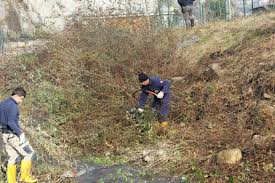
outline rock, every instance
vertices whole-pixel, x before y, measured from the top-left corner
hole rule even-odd
[[[263,170],[266,172],[272,172],[273,170],[273,164],[271,163],[267,164],[263,163]]]
[[[200,75],[201,79],[207,82],[211,81],[218,78],[218,74],[209,66],[203,70],[204,71],[200,73]]]
[[[148,163],[151,163],[155,161],[155,160],[159,160],[162,159],[160,160],[167,159],[168,157],[167,152],[165,150],[159,149],[161,150],[144,150],[143,153],[143,160]]]
[[[253,15],[254,14],[260,14],[268,12],[268,11],[267,7],[263,6],[259,6],[255,8],[252,8],[251,10]]]
[[[272,96],[266,93],[264,93],[263,96],[265,99],[271,99],[272,97]]]
[[[107,155],[107,157],[111,155],[111,154],[108,150],[105,154],[105,158]]]
[[[260,135],[254,135],[252,139],[252,143],[255,145],[259,145],[259,146],[264,144],[266,139],[267,138]]]
[[[144,150],[143,153],[143,160],[148,163],[151,162],[155,161],[154,160],[154,155],[152,155],[152,151],[150,150]]]
[[[240,149],[238,148],[233,148],[235,149],[230,149],[224,150],[219,152],[217,156],[217,160],[218,164],[226,163],[227,164],[235,164],[239,162],[242,158],[242,153]]]
[[[207,126],[208,129],[213,129],[213,124],[211,123],[210,122]]]
[[[259,107],[260,111],[259,109],[260,114],[265,120],[269,119],[271,122],[271,124],[269,125],[273,126],[275,112],[275,108],[272,106],[266,101],[263,101],[259,103]]]
[[[222,72],[221,66],[219,64],[215,63],[214,63],[209,66],[209,67],[213,69],[214,72],[218,75],[220,75]]]
[[[154,161],[154,157],[149,155],[147,155],[144,157],[144,161],[147,162],[153,162]]]
[[[252,96],[253,94],[253,90],[250,86],[247,92],[247,96],[248,95]]]
[[[173,81],[180,81],[184,80],[184,77],[174,77],[170,79]]]

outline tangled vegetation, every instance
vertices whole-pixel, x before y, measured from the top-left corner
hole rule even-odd
[[[157,30],[150,29],[146,23],[130,19],[97,21],[97,20],[80,20],[69,25],[64,32],[50,36],[48,43],[36,53],[18,56],[15,61],[2,61],[1,73],[2,93],[4,97],[16,85],[24,85],[28,91],[26,103],[22,108],[25,128],[32,137],[37,150],[42,156],[40,166],[35,169],[36,173],[42,175],[41,179],[58,179],[57,176],[62,170],[55,167],[69,166],[69,158],[90,159],[92,155],[98,157],[107,156],[114,162],[133,162],[150,171],[172,175],[187,175],[190,180],[197,182],[223,182],[230,180],[243,182],[264,181],[274,181],[274,173],[264,171],[262,164],[274,163],[274,142],[271,135],[275,133],[274,119],[275,97],[275,57],[274,53],[275,39],[275,14],[271,13],[264,15],[251,17],[230,22],[216,22],[187,31],[177,28]],[[171,125],[167,136],[159,136],[154,133],[144,133],[136,123],[127,117],[125,112],[136,105],[139,86],[136,75],[141,69],[151,75],[159,75],[172,81],[172,92],[171,112],[169,118]],[[243,153],[242,164],[233,166],[218,165],[215,160],[215,155],[222,149],[239,147]],[[148,149],[163,150],[167,156],[157,157],[151,162],[142,162],[142,152]],[[267,137],[266,142],[256,147],[251,141],[255,134]],[[144,118],[149,123],[154,123],[155,119],[149,111]],[[182,77],[175,81],[174,77]]]

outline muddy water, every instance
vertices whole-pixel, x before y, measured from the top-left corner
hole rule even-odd
[[[124,165],[116,165],[108,167],[106,167],[98,165],[86,165],[86,170],[85,174],[82,175],[77,178],[77,182],[82,183],[182,183],[186,182],[184,177],[173,177],[169,178],[165,177],[160,177],[152,175],[145,174],[145,173],[141,171],[136,167],[131,166],[131,165],[126,164]]]

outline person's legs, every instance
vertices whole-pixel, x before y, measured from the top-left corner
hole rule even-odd
[[[189,14],[187,10],[187,7],[183,7],[185,6],[181,7],[182,9],[183,16],[185,21],[185,24],[187,29],[191,27]]]
[[[167,93],[164,96],[164,97],[161,102],[160,111],[159,117],[160,127],[158,130],[157,134],[159,135],[163,135],[168,133],[168,122],[167,120],[169,111],[170,95],[171,94]]]
[[[7,182],[10,183],[16,183],[16,161],[18,160],[19,156],[17,152],[9,143],[9,139],[13,137],[15,135],[11,134],[5,134],[4,132],[3,137],[3,139],[5,146],[4,146],[9,158],[8,160],[7,171]]]
[[[191,27],[194,27],[194,21],[193,10],[193,6],[189,6],[187,7],[188,9],[189,17],[190,19]]]
[[[169,115],[170,100],[170,93],[166,93],[164,96],[164,99],[163,97],[160,109],[160,114],[162,118],[161,117],[161,122],[167,121],[168,113]]]
[[[16,164],[8,164],[7,167],[7,183],[16,183]]]
[[[29,144],[29,142],[26,142],[22,144],[21,145],[19,139],[15,134],[13,137],[9,139],[9,143],[12,148],[17,151],[20,155],[24,157],[22,161],[21,162],[21,176],[20,181],[31,183],[37,182],[37,179],[31,177],[31,162],[34,152],[32,148]]]
[[[38,180],[32,177],[31,176],[31,168],[32,164],[31,160],[27,160],[23,159],[21,162],[21,174],[20,181],[31,183],[34,183],[38,181]]]
[[[161,100],[156,97],[154,97],[152,104],[152,110],[153,112],[157,112],[157,111],[159,108],[161,104]]]
[[[22,156],[25,158],[23,159],[31,160],[33,153],[34,152],[30,153],[28,152],[24,149],[24,145],[28,143],[20,144],[20,142],[19,137],[13,134],[10,134],[10,137],[8,141],[10,146]]]

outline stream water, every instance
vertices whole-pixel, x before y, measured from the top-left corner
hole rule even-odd
[[[91,165],[86,165],[85,172],[84,174],[76,178],[78,183],[183,183],[187,182],[184,177],[161,177],[154,175],[149,175],[138,169],[138,168],[128,164],[117,165],[105,167],[100,165],[90,164]]]

